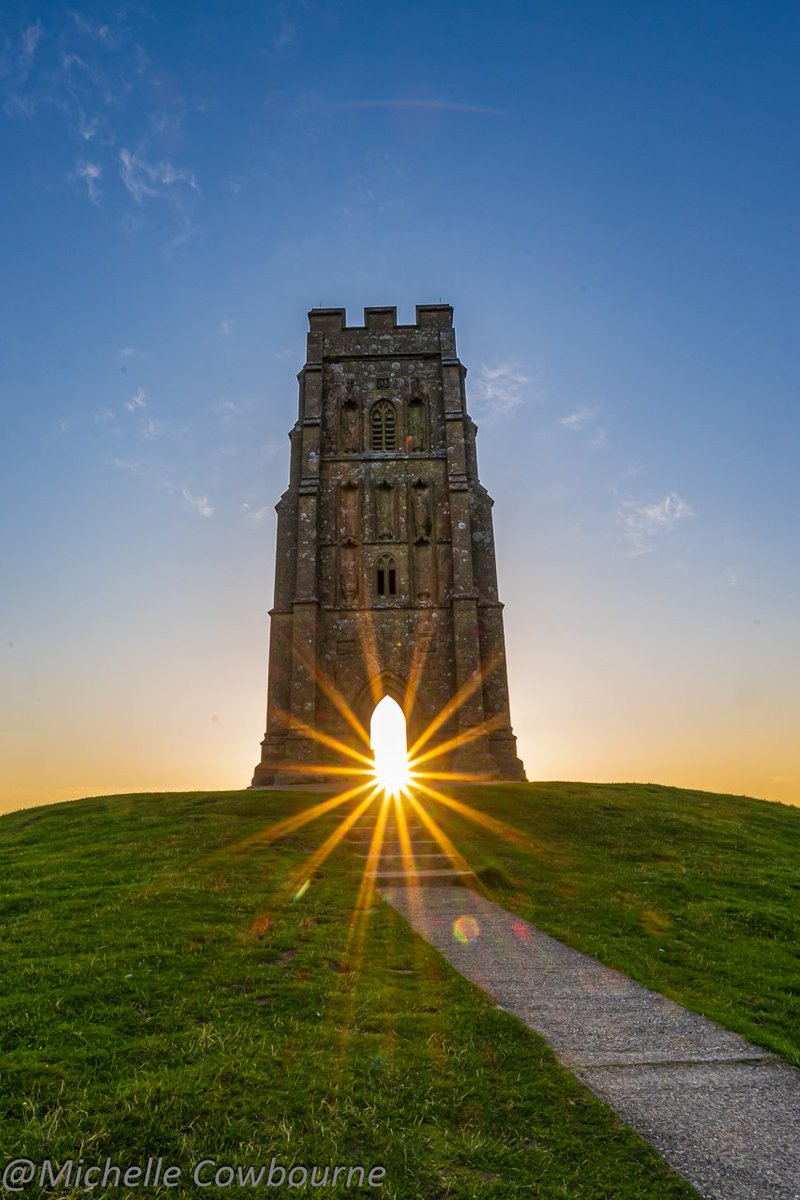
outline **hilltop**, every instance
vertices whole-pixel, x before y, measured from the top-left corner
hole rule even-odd
[[[262,1162],[385,1165],[388,1174],[377,1195],[404,1197],[530,1196],[658,1200],[695,1194],[558,1064],[544,1044],[455,975],[377,896],[354,918],[362,865],[352,844],[343,841],[303,888],[307,858],[336,829],[341,814],[333,811],[273,842],[265,831],[316,803],[312,793],[236,792],[99,797],[13,813],[0,818],[4,1049],[2,1154],[136,1163],[155,1153],[185,1169],[207,1157],[222,1163]],[[493,898],[547,931],[795,1062],[800,1061],[800,976],[795,962],[799,883],[792,863],[800,828],[800,810],[760,801],[652,786],[543,783],[445,789],[479,815],[480,824],[437,801],[429,806]],[[188,1182],[164,1195],[196,1195]]]

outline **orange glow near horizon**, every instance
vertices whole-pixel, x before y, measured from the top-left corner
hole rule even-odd
[[[538,645],[537,688],[527,689],[519,653],[510,665],[516,733],[533,779],[599,783],[638,782],[769,799],[800,806],[800,758],[796,749],[797,701],[789,658],[782,652],[781,671],[772,682],[754,674],[757,683],[747,689],[731,675],[731,659],[709,661],[705,675],[691,690],[671,673],[672,662],[656,655],[651,673],[644,679],[637,659],[613,659],[614,687],[608,686],[610,656],[592,660],[590,641],[578,641],[582,661],[571,669],[549,644]],[[119,658],[84,658],[80,680],[71,669],[47,686],[48,703],[59,712],[47,754],[42,754],[42,728],[32,696],[42,678],[33,660],[17,675],[10,674],[2,734],[5,773],[0,813],[86,797],[148,792],[227,791],[240,786],[243,763],[249,766],[260,729],[253,727],[252,709],[261,697],[242,691],[240,674],[220,672],[210,696],[207,678],[186,673],[186,664],[167,658],[168,677],[157,690],[143,661],[127,658],[123,639]],[[350,702],[305,646],[292,646],[307,674],[315,679],[322,702],[333,706],[339,716],[339,737],[327,738],[287,712],[282,717],[292,732],[326,747],[313,763],[296,763],[308,780],[341,778],[342,788],[375,782],[375,763],[370,743],[369,716],[386,692],[372,612],[355,612],[356,647],[366,694]],[[419,609],[410,630],[406,680],[402,693],[390,690],[406,714],[416,716],[408,740],[410,777],[423,776],[428,784],[471,782],[473,777],[450,765],[445,757],[473,737],[472,721],[464,733],[464,716],[487,678],[476,672],[433,710],[426,692],[426,647],[433,633],[432,611]],[[60,663],[61,644],[50,647],[47,663]],[[119,662],[131,687],[117,687]],[[775,646],[787,631],[777,628]],[[514,688],[514,662],[521,677]],[[527,650],[518,630],[523,659]],[[536,729],[535,757],[530,741]]]

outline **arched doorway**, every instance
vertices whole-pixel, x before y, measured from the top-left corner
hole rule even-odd
[[[370,678],[351,701],[353,712],[365,731],[370,732],[372,714],[378,702],[383,698],[389,697],[396,702],[402,711],[407,722],[407,742],[410,747],[429,724],[435,715],[424,695],[419,690],[410,698],[408,682],[403,678],[390,670],[383,670]]]
[[[408,783],[407,728],[405,716],[399,704],[390,695],[385,695],[375,707],[370,720],[370,745],[374,756],[376,778],[388,796],[396,798]]]

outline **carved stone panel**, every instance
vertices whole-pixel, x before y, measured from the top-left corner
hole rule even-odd
[[[357,640],[352,636],[338,639],[336,646],[335,670],[337,682],[345,687],[351,683],[358,669],[359,660]]]
[[[377,539],[390,541],[396,539],[396,513],[395,490],[392,484],[383,478],[377,485],[375,489],[375,526]]]
[[[434,593],[432,547],[430,542],[421,542],[414,547],[414,577],[415,597],[418,603],[425,605],[432,604]]]
[[[350,392],[341,406],[340,421],[340,448],[342,453],[356,453],[360,450],[359,439],[359,433],[360,421],[358,405]]]
[[[408,408],[408,447],[411,452],[423,452],[427,447],[428,438],[427,429],[427,414],[425,402],[419,398],[415,398],[410,401]]]
[[[431,540],[432,526],[431,497],[428,485],[423,480],[416,480],[411,489],[411,507],[413,539],[416,542],[425,542]]]
[[[359,506],[358,485],[352,482],[347,482],[340,489],[339,540],[344,544],[354,544],[358,542],[359,526]]]
[[[346,545],[340,548],[340,592],[343,605],[350,606],[356,602],[358,595],[358,589],[357,548],[353,545]]]

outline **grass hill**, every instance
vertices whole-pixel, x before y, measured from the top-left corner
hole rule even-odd
[[[306,861],[342,818],[333,811],[275,841],[266,831],[316,802],[312,794],[232,792],[102,797],[23,811],[0,817],[1,953],[0,1163],[14,1156],[136,1165],[155,1155],[182,1168],[178,1187],[150,1189],[154,1195],[253,1194],[240,1184],[202,1192],[190,1179],[200,1160],[237,1165],[384,1166],[382,1187],[349,1190],[397,1198],[535,1197],[589,1200],[664,1200],[696,1194],[555,1061],[545,1045],[460,978],[377,897],[354,919],[362,863],[345,840],[302,888]],[[800,971],[796,957],[799,882],[795,862],[800,810],[748,799],[650,786],[551,783],[446,789],[474,811],[470,816],[437,802],[430,809],[496,900],[563,940],[796,1062],[800,1062]],[[91,1194],[77,1187],[60,1196]]]

